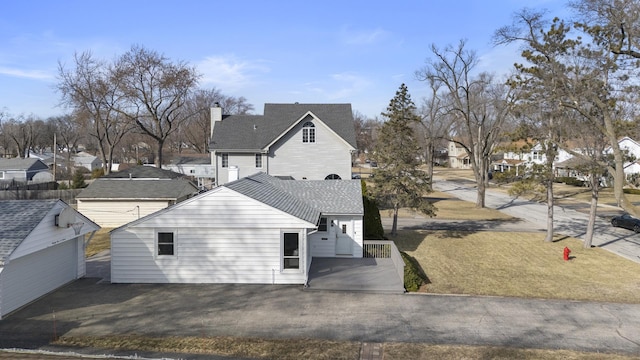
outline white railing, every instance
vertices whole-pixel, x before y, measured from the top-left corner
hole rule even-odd
[[[397,247],[393,241],[385,240],[364,240],[363,245],[363,257],[368,258],[391,258],[397,273],[401,280],[402,284],[404,284],[404,261]]]

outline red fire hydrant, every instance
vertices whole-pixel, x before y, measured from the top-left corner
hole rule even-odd
[[[563,252],[564,256],[564,260],[566,261],[570,260],[570,256],[571,250],[567,247],[565,247]]]

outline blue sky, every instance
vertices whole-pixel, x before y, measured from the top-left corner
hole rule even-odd
[[[34,115],[44,118],[65,113],[66,109],[59,107],[60,95],[55,91],[58,62],[71,66],[74,52],[90,51],[97,57],[110,61],[136,44],[160,52],[172,60],[186,61],[197,68],[201,75],[200,88],[218,88],[225,95],[244,96],[261,114],[264,103],[351,103],[354,109],[370,117],[380,116],[402,82],[406,83],[416,104],[427,94],[425,84],[415,80],[414,72],[424,65],[432,44],[442,47],[466,39],[468,49],[475,50],[481,61],[478,70],[505,74],[519,58],[517,48],[492,47],[490,42],[493,32],[499,27],[510,23],[513,12],[525,7],[550,10],[553,15],[567,16],[564,0],[497,0],[347,1],[179,1],[118,0],[100,1],[52,1],[9,0],[0,2],[0,108],[14,115]]]

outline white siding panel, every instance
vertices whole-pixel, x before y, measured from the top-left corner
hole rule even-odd
[[[310,225],[305,222],[250,198],[244,196],[224,187],[220,187],[200,197],[183,202],[168,211],[148,219],[144,223],[132,225],[136,227],[193,227],[206,228],[210,227],[237,228],[262,228],[285,227],[298,228]]]
[[[316,143],[302,143],[302,126],[307,120],[302,121],[275,144],[271,146],[268,173],[274,176],[291,176],[298,180],[305,178],[311,180],[323,180],[327,175],[336,174],[345,179],[351,179],[351,154],[348,145],[319,121],[314,119],[313,121],[316,131]]]
[[[304,283],[306,277],[303,271],[293,274],[280,272],[280,229],[233,229],[225,228],[213,229],[191,228],[176,228],[176,256],[159,258],[155,256],[155,228],[136,228],[132,227],[112,234],[112,251],[111,278],[114,283],[259,283],[267,284],[277,283]]]
[[[0,273],[0,317],[25,305],[69,282],[77,278],[78,266],[76,260],[79,240],[66,241],[38,252],[10,261]]]
[[[115,200],[111,201],[93,200],[84,200],[78,199],[78,211],[102,227],[118,227],[165,208],[169,206],[168,200],[150,201],[121,201]]]

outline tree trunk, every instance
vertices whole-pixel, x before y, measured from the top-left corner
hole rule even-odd
[[[391,233],[392,236],[396,236],[397,234],[397,225],[398,213],[399,209],[398,204],[394,204],[393,213],[393,217]]]
[[[434,148],[433,144],[429,144],[426,146],[425,153],[425,159],[426,171],[429,181],[429,186],[428,184],[429,191],[432,191],[433,176],[434,160]]]
[[[544,242],[552,242],[554,237],[554,207],[553,184],[553,179],[548,175],[547,180],[547,229],[546,236]]]
[[[591,174],[591,197],[589,218],[587,228],[586,234],[584,240],[583,247],[587,249],[591,248],[594,230],[596,218],[598,198],[599,194],[599,177],[595,174]]]
[[[163,153],[164,139],[156,139],[158,144],[157,153],[155,164],[157,168],[161,168],[163,163]]]

